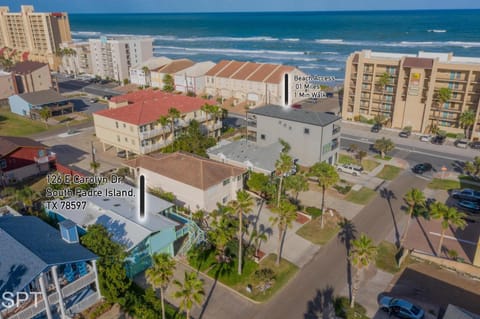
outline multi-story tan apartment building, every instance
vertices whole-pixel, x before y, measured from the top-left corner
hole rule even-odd
[[[92,63],[90,49],[90,44],[87,42],[67,42],[61,44],[61,62],[60,71],[63,72],[75,75],[82,74],[93,74]]]
[[[196,63],[188,59],[179,59],[177,60],[173,60],[169,63],[165,65],[150,72],[151,86],[158,88],[163,89],[165,85],[164,80],[166,75],[170,75],[174,81],[174,74],[192,66]],[[175,89],[175,84],[174,87]]]
[[[21,12],[10,13],[8,7],[0,7],[0,48],[5,47],[11,49],[2,53],[17,60],[30,60],[48,63],[53,70],[57,70],[59,65],[59,60],[55,53],[60,47],[60,43],[71,41],[71,35],[69,21],[67,13],[40,13],[34,12],[33,6],[21,6]]]
[[[93,74],[105,78],[110,78],[118,81],[122,81],[129,78],[129,69],[133,66],[141,63],[153,57],[153,38],[135,38],[131,37],[111,38],[102,37],[99,39],[89,39],[92,68]]]
[[[147,154],[158,150],[172,143],[176,135],[189,125],[191,121],[195,120],[201,124],[204,131],[211,131],[217,137],[222,126],[221,120],[216,121],[200,109],[206,104],[216,104],[214,101],[163,92],[159,90],[141,90],[113,98],[109,101],[109,109],[96,112],[93,116],[96,135],[101,141],[105,152],[107,146],[114,146],[117,151],[122,150],[126,153]],[[168,116],[169,108],[175,108],[182,114],[179,118],[174,120],[174,134],[172,134],[171,123],[162,126],[159,122],[160,116]]]
[[[420,52],[416,54],[402,54],[375,52],[368,50],[352,53],[347,60],[342,115],[343,119],[356,120],[361,116],[372,118],[379,114],[384,115],[388,120],[388,125],[394,128],[412,127],[413,131],[422,132],[429,132],[433,127],[437,127],[448,132],[459,133],[463,132],[459,119],[462,112],[473,111],[476,119],[473,128],[472,138],[480,137],[479,103],[480,99],[480,58],[456,57],[449,53],[434,53]],[[449,99],[444,100],[439,92],[450,92]]]
[[[289,66],[248,62],[244,62],[223,60],[206,73],[205,89],[205,93],[212,96],[220,97],[225,100],[230,100],[233,105],[244,103],[250,106],[255,106],[267,104],[289,105],[305,98],[292,94],[295,85],[294,76],[300,77],[307,76],[295,67]],[[289,82],[286,78],[292,79]]]
[[[53,84],[50,70],[48,64],[44,63],[30,61],[18,62],[8,70],[14,75],[16,86],[17,91],[16,93],[20,94],[25,93],[29,93],[46,90],[53,88]]]

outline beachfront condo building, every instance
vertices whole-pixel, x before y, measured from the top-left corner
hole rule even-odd
[[[383,115],[387,125],[396,128],[412,127],[413,131],[427,133],[438,129],[453,133],[464,133],[460,118],[464,112],[472,112],[475,118],[473,126],[467,127],[467,135],[473,139],[480,137],[479,103],[480,99],[480,58],[457,57],[450,53],[434,53],[420,52],[416,54],[386,53],[364,50],[352,54],[347,58],[342,115],[343,119],[350,120],[356,120],[371,119],[378,115]]]
[[[104,78],[113,79],[117,81],[123,81],[129,78],[129,68],[153,57],[153,39],[142,37],[130,37],[108,38],[103,36],[99,39],[89,39],[90,50],[93,74]]]
[[[190,67],[175,73],[174,77],[175,89],[177,91],[185,93],[195,93],[196,95],[200,95],[205,93],[205,74],[216,64],[210,61],[206,61],[204,62],[200,62],[195,64]]]
[[[156,88],[165,89],[165,85],[170,83],[165,83],[166,76],[169,75],[174,82],[173,76],[176,73],[192,66],[196,63],[188,59],[176,59],[178,60],[173,60],[169,63],[163,66],[151,71],[150,74],[151,86]],[[173,82],[173,89],[175,89],[175,85]]]
[[[60,71],[66,73],[71,74],[75,76],[82,74],[93,74],[92,65],[92,61],[90,51],[90,46],[89,42],[65,42],[60,45],[60,49],[59,53],[61,60]]]
[[[29,60],[41,62],[49,64],[51,69],[58,70],[59,62],[56,52],[60,47],[60,43],[71,41],[70,25],[67,13],[40,13],[34,12],[33,6],[21,6],[21,7],[21,12],[9,12],[9,7],[0,7],[0,49],[1,47],[0,56],[14,60],[21,61]]]
[[[115,147],[117,152],[125,152],[127,159],[130,153],[143,155],[157,151],[171,144],[177,136],[181,135],[184,129],[189,126],[192,120],[196,120],[201,126],[202,131],[216,137],[220,136],[222,122],[201,110],[205,104],[216,104],[215,101],[163,92],[159,90],[150,90],[141,90],[111,98],[109,102],[109,109],[96,112],[93,115],[96,136],[102,143],[104,151],[108,147]],[[176,108],[180,113],[180,118],[173,118],[173,133],[171,119],[163,125],[158,122],[162,116],[168,117],[169,108]]]
[[[296,83],[295,76],[300,77],[306,76],[303,72],[292,66],[246,62],[222,60],[206,73],[205,93],[216,98],[220,98],[229,106],[234,106],[238,105],[247,106],[257,106],[267,104],[290,105],[300,100],[305,99],[305,97],[293,94],[294,88]]]
[[[129,73],[130,71],[130,83],[138,85],[147,87],[152,86],[151,76],[151,72],[163,67],[173,61],[166,57],[154,57],[131,67]]]

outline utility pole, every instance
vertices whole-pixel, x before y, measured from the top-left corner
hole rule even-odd
[[[92,140],[91,142],[91,147],[92,157],[92,161],[94,173],[96,176],[97,172],[97,165],[95,155],[96,151]]]

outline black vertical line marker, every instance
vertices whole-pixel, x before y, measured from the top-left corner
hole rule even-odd
[[[140,183],[139,181],[140,187],[140,209],[139,207],[140,214],[140,218],[144,218],[145,216],[145,179],[144,175],[140,175]]]

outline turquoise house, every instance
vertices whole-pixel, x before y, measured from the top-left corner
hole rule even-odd
[[[67,209],[64,204],[66,200],[54,200],[45,205],[47,214],[60,222],[66,219],[73,221],[77,226],[80,235],[85,234],[89,225],[100,224],[104,226],[112,236],[112,240],[122,245],[128,254],[125,264],[129,277],[133,277],[139,273],[150,267],[153,255],[157,253],[166,253],[172,256],[185,253],[196,242],[203,239],[203,233],[194,222],[176,213],[174,204],[147,193],[145,197],[145,218],[140,218],[137,191],[134,187],[123,183],[108,183],[94,188],[92,194],[108,194],[111,190],[125,194],[129,194],[134,196],[86,196],[69,198],[68,202],[79,202],[78,209]]]

